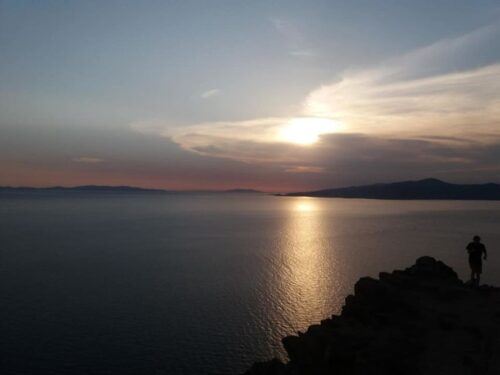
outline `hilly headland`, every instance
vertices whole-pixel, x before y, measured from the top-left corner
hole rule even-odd
[[[428,178],[415,181],[406,181],[390,183],[383,183],[367,185],[325,189],[312,191],[298,192],[294,192],[280,195],[289,196],[330,197],[334,198],[355,198],[378,199],[411,200],[500,200],[500,184],[491,183],[479,184],[455,184],[446,182],[433,178]]]

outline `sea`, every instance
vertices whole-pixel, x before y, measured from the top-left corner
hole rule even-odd
[[[340,312],[346,296],[353,292],[355,282],[362,276],[377,277],[379,272],[410,267],[419,256],[430,255],[451,265],[464,280],[469,276],[465,247],[473,235],[480,234],[489,252],[481,282],[500,286],[500,202],[482,201],[410,201],[285,197],[260,194],[233,194],[46,193],[5,193],[0,199],[0,374],[62,375],[235,374],[244,372],[253,362],[278,357],[286,361],[280,338],[305,330],[309,326]]]

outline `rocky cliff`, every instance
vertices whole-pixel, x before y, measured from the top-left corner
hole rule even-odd
[[[289,363],[283,363],[276,359],[266,362],[256,363],[244,374],[251,375],[347,374],[351,375],[392,374],[500,374],[500,289],[486,286],[472,288],[463,283],[452,269],[443,263],[430,257],[421,257],[412,267],[390,273],[380,273],[378,280],[366,277],[356,282],[354,295],[348,296],[340,316],[334,316],[308,328],[307,332],[287,337],[282,340],[289,357]]]

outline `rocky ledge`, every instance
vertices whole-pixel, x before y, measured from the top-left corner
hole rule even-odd
[[[249,375],[350,374],[370,375],[375,374],[500,374],[500,289],[487,286],[472,288],[460,280],[453,269],[431,257],[421,257],[412,267],[390,273],[380,273],[378,280],[368,277],[362,278],[355,284],[355,294],[347,297],[340,316],[334,316],[308,328],[307,332],[283,338],[282,342],[289,357],[289,362],[283,363],[277,359],[266,362],[255,363],[245,374]]]

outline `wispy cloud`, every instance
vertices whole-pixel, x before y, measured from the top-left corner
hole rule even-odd
[[[294,166],[289,168],[285,169],[285,172],[289,173],[304,174],[309,174],[322,173],[326,172],[324,167],[306,166]]]
[[[297,43],[301,42],[305,39],[302,34],[299,30],[296,25],[289,20],[282,18],[271,18],[270,20],[275,30],[283,36],[293,43]]]
[[[316,52],[308,45],[306,38],[303,32],[299,29],[298,25],[290,20],[282,18],[271,18],[270,21],[277,33],[279,33],[283,38],[289,51],[288,53],[292,56],[302,58],[310,58],[316,56]]]
[[[104,159],[99,158],[95,157],[85,156],[80,156],[82,157],[78,157],[71,160],[74,162],[81,163],[87,163],[92,164],[104,162]]]
[[[217,96],[221,94],[221,90],[216,88],[208,90],[204,92],[199,96],[203,99],[208,99]]]
[[[390,135],[417,135],[428,134],[448,136],[483,135],[489,137],[493,134],[500,135],[500,63],[481,68],[429,77],[388,82],[381,82],[377,75],[366,77],[362,74],[346,76],[339,82],[316,90],[310,94],[304,105],[304,110],[308,115],[332,117],[346,125],[346,131]]]
[[[275,144],[279,130],[289,119],[287,118],[264,118],[254,120],[234,122],[219,122],[207,123],[167,130],[166,133],[176,143],[186,150],[195,152],[202,155],[222,157],[248,162],[264,162],[270,158],[267,152],[267,147],[263,146],[266,152],[262,153],[259,149],[262,145]]]
[[[373,68],[355,72],[346,72],[339,81],[329,85],[325,85],[312,92],[304,102],[304,112],[308,115],[332,117],[346,124],[346,131],[391,135],[400,134],[414,135],[418,134],[455,135],[500,133],[500,65],[498,61],[500,51],[497,47],[497,61],[481,61],[483,55],[491,54],[492,43],[500,37],[500,28],[496,26],[488,26],[457,38],[442,40],[431,45],[390,60],[384,64]],[[477,53],[484,50],[489,53]]]

